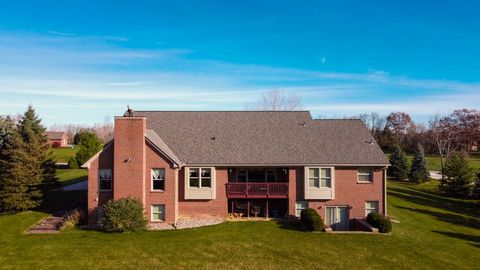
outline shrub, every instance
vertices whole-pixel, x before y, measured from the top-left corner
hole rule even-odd
[[[383,233],[387,233],[392,231],[392,225],[391,220],[378,213],[369,213],[367,217],[367,222],[371,225],[376,228],[378,228],[379,232]]]
[[[77,208],[72,210],[67,213],[66,219],[61,229],[64,230],[72,229],[86,223],[86,214],[84,210],[80,209]]]
[[[77,159],[75,157],[71,157],[68,162],[68,165],[70,169],[79,169],[79,165]]]
[[[52,143],[52,147],[55,148],[60,148],[61,147],[61,143],[57,141],[55,141]]]
[[[109,232],[126,232],[139,230],[144,229],[147,223],[143,213],[143,206],[141,202],[136,199],[130,198],[123,198],[118,200],[110,200],[103,206],[102,213],[99,220],[100,225],[103,230]]]
[[[307,231],[319,231],[323,229],[325,225],[322,219],[315,209],[309,208],[301,211],[301,222]]]

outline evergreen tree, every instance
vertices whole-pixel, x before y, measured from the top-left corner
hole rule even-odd
[[[31,155],[27,144],[23,142],[20,132],[16,129],[12,136],[11,140],[5,145],[3,152],[3,158],[0,162],[2,173],[1,177],[2,187],[0,191],[0,202],[4,211],[19,211],[30,209],[39,206],[42,197],[42,193],[40,189],[43,180],[43,176],[41,172],[41,164],[36,156]]]
[[[389,176],[396,180],[402,180],[407,179],[408,173],[408,165],[407,160],[405,154],[400,147],[400,146],[397,145],[394,151],[391,155],[389,159],[391,165],[388,169],[387,171]]]
[[[7,156],[6,146],[12,142],[12,136],[14,132],[14,123],[10,117],[5,117],[0,116],[0,193],[4,189],[3,178],[4,178],[6,169],[3,161],[7,161],[8,155]],[[4,210],[3,204],[0,198],[0,212]]]
[[[460,196],[465,197],[469,196],[470,191],[474,176],[473,172],[471,168],[469,168],[469,164],[468,160],[464,154],[458,153],[452,153],[450,157],[447,161],[445,165],[443,173],[444,175],[444,182],[440,186],[441,190],[452,195]]]
[[[0,201],[4,211],[12,211],[25,210],[39,206],[44,196],[52,188],[58,184],[56,176],[55,165],[49,154],[49,148],[45,134],[44,136],[45,128],[41,125],[41,121],[36,114],[33,108],[30,105],[22,118],[1,151],[0,162],[0,170],[2,173],[0,176],[1,187],[0,192]]]
[[[413,182],[421,182],[428,181],[430,176],[429,171],[427,167],[426,160],[424,156],[424,151],[422,145],[418,143],[414,153],[414,156],[409,174],[409,180]]]
[[[81,135],[78,139],[80,148],[76,155],[76,157],[78,165],[82,165],[83,164],[100,150],[102,146],[100,141],[98,138],[95,133],[87,131],[83,131]]]
[[[41,119],[37,116],[33,107],[29,106],[18,126],[18,129],[24,142],[29,146],[32,151],[30,151],[31,155],[36,157],[41,164],[41,170],[38,172],[43,175],[42,186],[42,191],[45,195],[55,188],[59,186],[58,178],[56,176],[56,172],[55,163],[52,156],[46,135],[44,134],[46,129],[41,123]]]

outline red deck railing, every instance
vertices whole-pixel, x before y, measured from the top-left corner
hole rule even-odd
[[[288,183],[249,183],[231,182],[226,184],[228,198],[288,198]]]

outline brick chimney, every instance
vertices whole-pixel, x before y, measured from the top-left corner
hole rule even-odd
[[[113,198],[116,199],[128,197],[138,198],[145,206],[145,177],[146,155],[145,137],[146,131],[146,117],[132,117],[115,117],[114,138],[114,173],[113,177],[114,189]]]

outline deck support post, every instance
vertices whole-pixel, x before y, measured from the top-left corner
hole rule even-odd
[[[268,220],[269,216],[269,202],[267,198],[266,203],[266,217]]]
[[[247,200],[247,218],[250,218],[250,202],[251,201]]]

